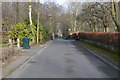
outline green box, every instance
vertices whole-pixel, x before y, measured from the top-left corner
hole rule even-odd
[[[24,38],[22,39],[23,43],[23,49],[30,49],[30,44],[29,46],[30,40],[30,38]]]

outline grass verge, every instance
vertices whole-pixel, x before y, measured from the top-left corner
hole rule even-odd
[[[89,49],[94,52],[106,60],[115,65],[118,66],[118,64],[116,64],[109,59],[109,58],[116,60],[114,61],[119,62],[120,62],[120,56],[118,56],[118,55],[107,51],[100,48],[96,47],[93,45],[84,41],[80,41],[82,40],[78,41],[81,45]],[[105,55],[106,55],[110,57],[108,58],[109,57],[103,56]],[[104,54],[104,55],[100,55],[101,53]]]

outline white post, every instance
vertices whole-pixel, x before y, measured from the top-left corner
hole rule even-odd
[[[12,39],[9,39],[9,47],[12,47]]]
[[[17,46],[19,49],[20,45],[20,40],[21,39],[17,38]]]

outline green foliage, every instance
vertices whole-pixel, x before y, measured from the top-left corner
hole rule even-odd
[[[29,19],[25,19],[24,21],[26,25],[29,25],[30,23]]]
[[[41,32],[43,33],[44,29],[43,31],[43,26],[44,25],[40,24],[40,29],[39,27],[40,31]]]
[[[44,28],[43,31],[43,36],[45,40],[49,40],[50,39],[50,35],[47,29]]]
[[[40,37],[40,41],[38,42],[42,43],[45,42],[45,41],[50,39],[50,36],[47,29],[45,27],[44,28],[42,24],[40,24],[39,29],[40,33],[39,31]]]
[[[117,55],[113,53],[107,51],[97,47],[85,41],[81,40],[80,39],[80,44],[93,51],[99,51],[95,53],[99,54],[102,53],[109,56],[118,61],[120,61],[119,55]]]
[[[33,35],[36,36],[37,31],[36,30],[36,26],[34,24],[32,25],[31,26],[33,33]],[[29,24],[29,26],[30,26],[30,25]]]
[[[34,36],[34,39],[37,35],[37,27],[34,25],[36,23],[34,22],[33,21],[33,25],[30,26],[30,23],[28,19],[25,19],[24,21],[12,26],[10,26],[11,31],[9,33],[9,37],[12,38],[20,38],[18,39],[22,40],[22,38],[27,38],[25,37],[32,39],[33,39]],[[39,35],[40,35],[39,39],[40,41],[38,42],[43,43],[44,41],[42,40],[49,40],[50,39],[50,35],[48,30],[44,28],[42,24],[40,24],[39,27]]]
[[[21,39],[27,37],[32,38],[33,35],[31,29],[29,25],[29,23],[26,19],[25,21],[19,23],[10,27],[11,30],[10,35],[11,38],[17,38]],[[33,25],[32,24],[33,30],[35,30],[35,26]]]

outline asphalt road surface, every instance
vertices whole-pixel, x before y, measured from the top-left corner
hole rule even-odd
[[[115,71],[108,66],[103,63],[90,53],[90,52],[83,48],[73,40],[55,40],[51,42],[38,56],[33,59],[20,71],[13,77],[16,78],[114,78],[118,77],[118,75],[117,71]],[[38,50],[40,49],[38,48],[37,48]]]

